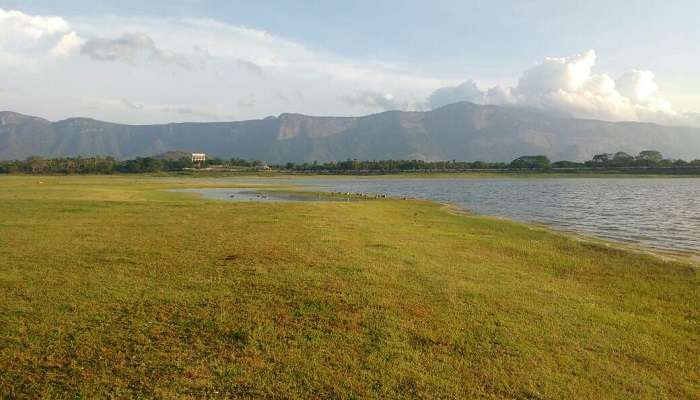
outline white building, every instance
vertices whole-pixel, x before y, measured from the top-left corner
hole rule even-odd
[[[205,162],[206,160],[206,154],[204,153],[192,153],[192,162],[196,164]]]

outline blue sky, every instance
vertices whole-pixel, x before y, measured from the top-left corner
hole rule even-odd
[[[381,86],[382,73],[372,78],[341,82],[354,72],[331,78],[336,100],[334,106],[321,92],[304,95],[308,86],[325,85],[319,71],[294,71],[295,76],[283,78],[279,69],[275,70],[280,97],[290,99],[299,91],[304,98],[304,106],[294,105],[293,110],[319,114],[354,114],[380,110],[390,105],[399,108],[419,108],[419,103],[440,87],[454,87],[472,79],[484,92],[495,86],[516,89],[522,74],[550,57],[574,57],[595,49],[595,60],[592,74],[605,74],[615,80],[630,71],[652,71],[661,96],[679,113],[700,110],[700,53],[697,49],[700,42],[700,2],[690,0],[670,1],[415,1],[265,1],[201,1],[197,0],[96,2],[92,1],[6,1],[0,0],[0,9],[20,11],[29,16],[58,16],[67,21],[83,42],[96,38],[117,38],[130,33],[145,33],[153,40],[167,28],[155,26],[161,19],[210,21],[266,33],[287,44],[297,44],[313,55],[314,62],[359,66],[387,73],[397,72],[408,76]],[[244,110],[230,105],[231,113],[219,117],[254,117],[281,112],[288,102],[270,100],[271,85],[259,89],[232,79],[233,87],[243,92],[237,103],[256,104]],[[76,104],[75,113],[148,122],[174,116],[167,112],[157,118],[142,116],[147,103],[159,104],[168,102],[136,91],[130,98],[126,92],[109,94],[145,107],[133,107],[129,113],[91,111]],[[148,79],[154,71],[137,72],[141,66],[131,62],[128,66],[110,67],[108,73],[126,75],[137,80]],[[166,37],[154,42],[162,51],[184,54],[191,48],[201,46],[193,41],[185,46]],[[200,84],[210,90],[211,86],[189,72],[181,77],[195,87]],[[246,60],[271,68],[253,51]],[[98,73],[81,64],[87,75],[98,77]],[[203,118],[207,115],[182,114],[183,118]],[[58,118],[71,110],[66,109],[49,115]],[[39,111],[47,113],[51,106],[42,106]],[[178,103],[184,109],[198,107]],[[23,76],[21,80],[30,83],[31,77]],[[211,105],[202,101],[199,107],[205,108]],[[309,101],[309,96],[318,96],[317,101]]]

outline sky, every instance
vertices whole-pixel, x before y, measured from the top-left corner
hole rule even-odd
[[[676,125],[700,125],[700,23],[700,2],[693,0],[659,1],[548,1],[419,1],[413,0],[391,1],[235,1],[169,0],[102,2],[82,0],[0,0],[0,108],[55,120],[79,116],[132,124],[195,121],[242,120],[294,112],[316,115],[359,115],[393,109],[426,110],[457,101],[531,108],[582,118],[645,121]]]

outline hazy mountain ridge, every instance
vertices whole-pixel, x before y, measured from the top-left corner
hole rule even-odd
[[[152,155],[174,150],[203,151],[213,156],[261,159],[272,163],[340,160],[349,158],[366,159],[399,159],[508,161],[518,156],[528,154],[544,154],[553,159],[585,160],[597,153],[621,150],[633,153],[646,149],[658,149],[669,157],[691,159],[700,158],[700,128],[670,127],[638,122],[613,122],[555,117],[532,111],[498,106],[484,106],[463,102],[424,112],[391,111],[359,117],[316,117],[297,114],[284,114],[259,120],[233,122],[185,123],[154,125],[126,125],[81,118],[74,118],[56,122],[10,112],[0,112],[0,159],[22,159],[32,155],[47,157],[100,155],[117,157],[121,159]]]

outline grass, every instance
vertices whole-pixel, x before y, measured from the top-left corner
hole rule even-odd
[[[165,188],[225,185],[200,179],[128,177],[6,177],[0,177],[0,398],[488,398],[527,399],[590,398],[700,398],[700,281],[696,267],[573,239],[526,225],[471,215],[454,216],[432,202],[377,200],[343,203],[244,203],[208,201],[192,195],[159,190]]]

